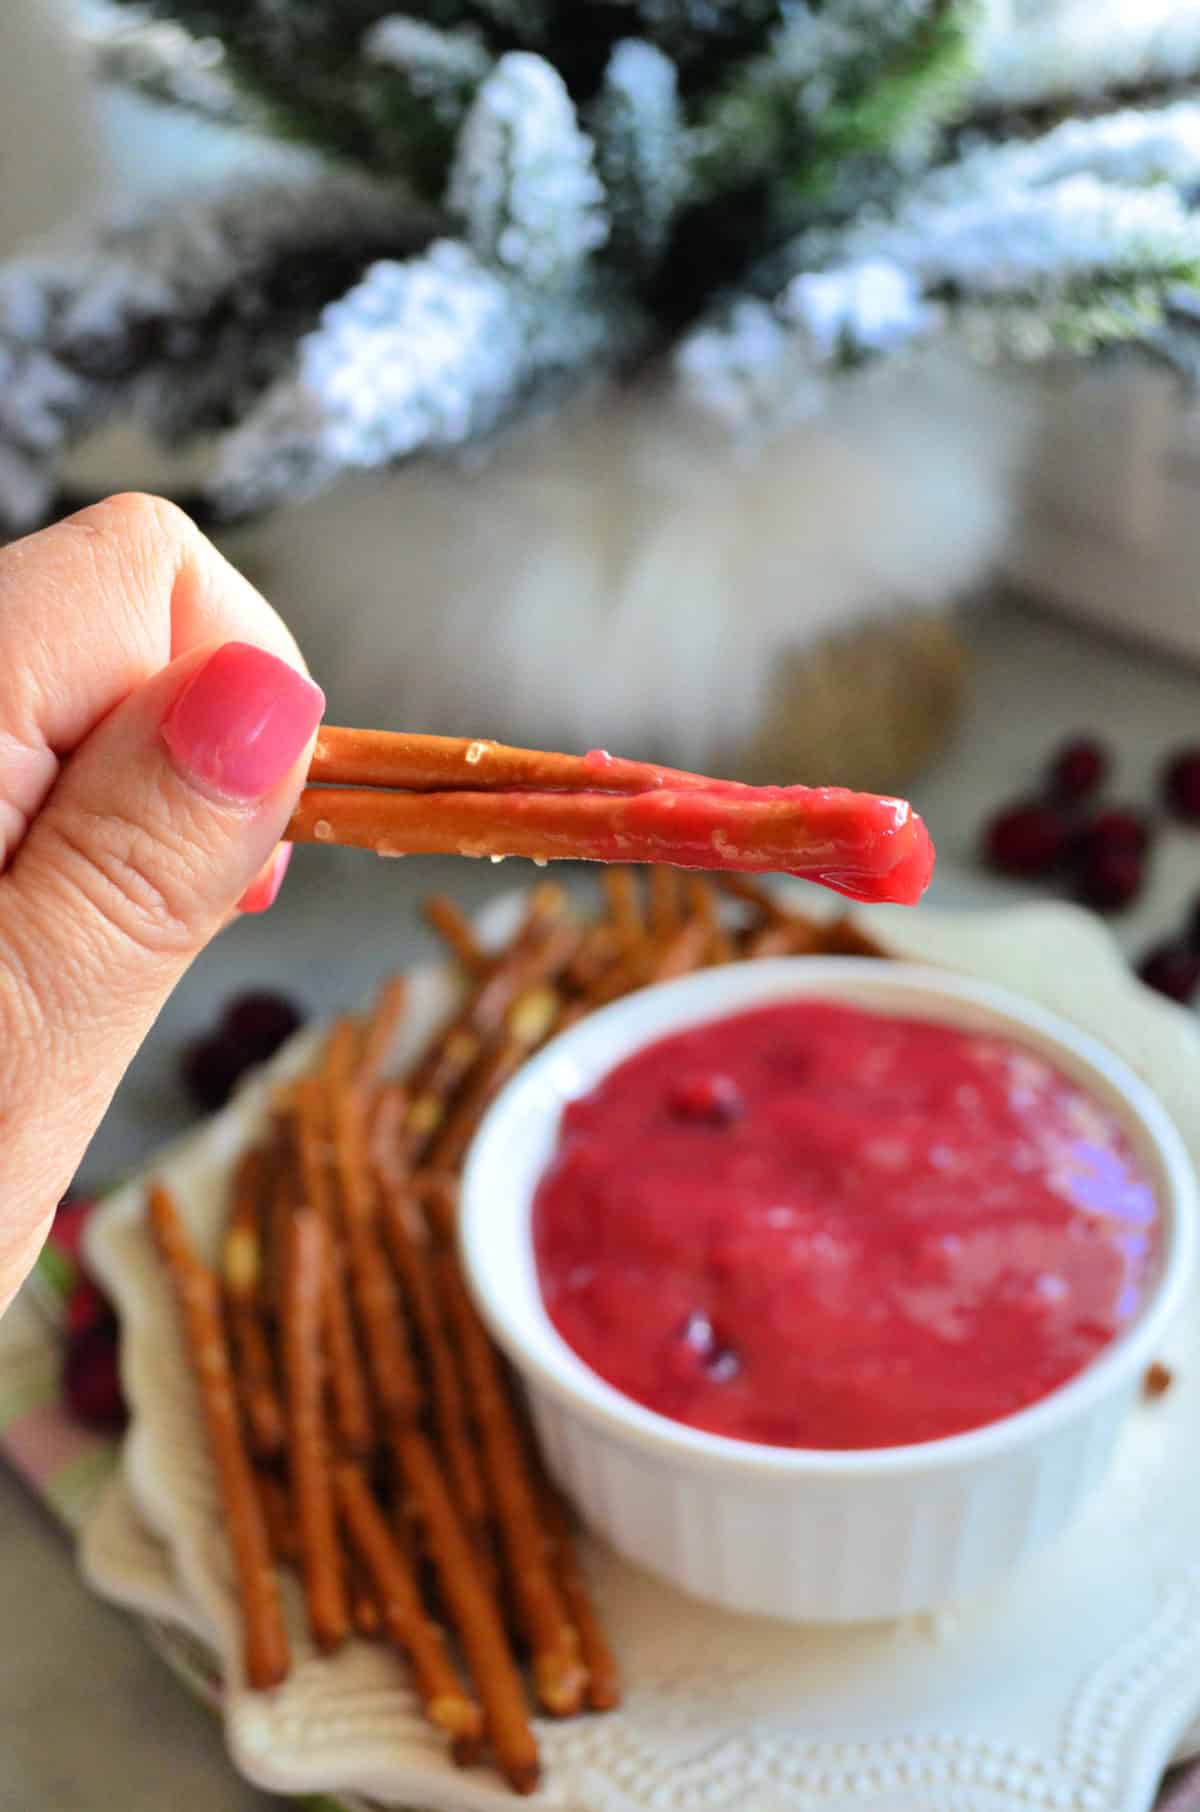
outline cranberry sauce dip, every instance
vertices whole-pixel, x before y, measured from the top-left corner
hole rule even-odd
[[[781,1447],[854,1450],[922,1443],[985,1425],[1041,1399],[1086,1366],[1135,1314],[1155,1273],[1160,1227],[1155,1193],[1115,1118],[1045,1060],[1002,1038],[809,998],[743,1012],[669,1037],[640,1051],[564,1112],[555,1156],[536,1193],[533,1226],[540,1291],[562,1338],[599,1375],[628,1396],[671,1419],[735,1439]]]

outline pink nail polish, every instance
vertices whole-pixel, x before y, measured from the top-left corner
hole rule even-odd
[[[325,702],[321,689],[284,661],[251,644],[229,643],[218,650],[185,684],[163,721],[161,735],[177,767],[186,777],[223,796],[247,802],[264,797],[287,775],[307,744],[322,716]]]
[[[273,905],[279,894],[291,860],[293,845],[282,844],[260,874],[239,900],[237,910],[243,914],[263,914]]]

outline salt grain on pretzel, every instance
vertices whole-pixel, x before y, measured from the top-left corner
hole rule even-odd
[[[160,1255],[170,1275],[197,1390],[226,1531],[231,1549],[242,1630],[243,1663],[248,1683],[257,1690],[274,1687],[287,1675],[289,1660],[279,1589],[274,1571],[267,1528],[251,1465],[243,1444],[220,1312],[217,1280],[196,1253],[171,1196],[157,1183],[149,1191],[149,1218]]]

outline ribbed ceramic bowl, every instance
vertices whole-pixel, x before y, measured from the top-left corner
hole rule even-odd
[[[1183,1143],[1155,1098],[1119,1060],[1073,1028],[997,988],[898,963],[832,957],[789,959],[723,967],[636,994],[581,1022],[529,1063],[496,1101],[469,1155],[462,1192],[461,1244],[467,1272],[480,1312],[524,1381],[550,1466],[589,1524],[626,1556],[695,1596],[735,1609],[797,1621],[853,1621],[892,1617],[938,1607],[970,1595],[1053,1539],[1101,1475],[1191,1274],[1196,1243],[1197,1187]],[[531,1236],[532,1197],[555,1148],[562,1109],[639,1048],[678,1030],[753,1007],[811,995],[1002,1036],[1049,1059],[1118,1117],[1156,1186],[1163,1219],[1160,1266],[1138,1317],[1091,1365],[1065,1386],[1027,1409],[978,1429],[921,1445],[847,1452],[773,1448],[734,1441],[675,1423],[626,1398],[591,1371],[557,1334],[540,1300]]]

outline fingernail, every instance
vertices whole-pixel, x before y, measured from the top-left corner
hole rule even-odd
[[[280,844],[276,852],[238,902],[237,910],[243,914],[258,914],[266,912],[274,903],[281,889],[292,856],[292,844]]]
[[[186,777],[225,797],[248,802],[266,796],[288,773],[305,748],[323,714],[325,699],[319,688],[289,664],[253,645],[230,643],[219,649],[187,682],[164,719],[161,734],[173,760]]]

